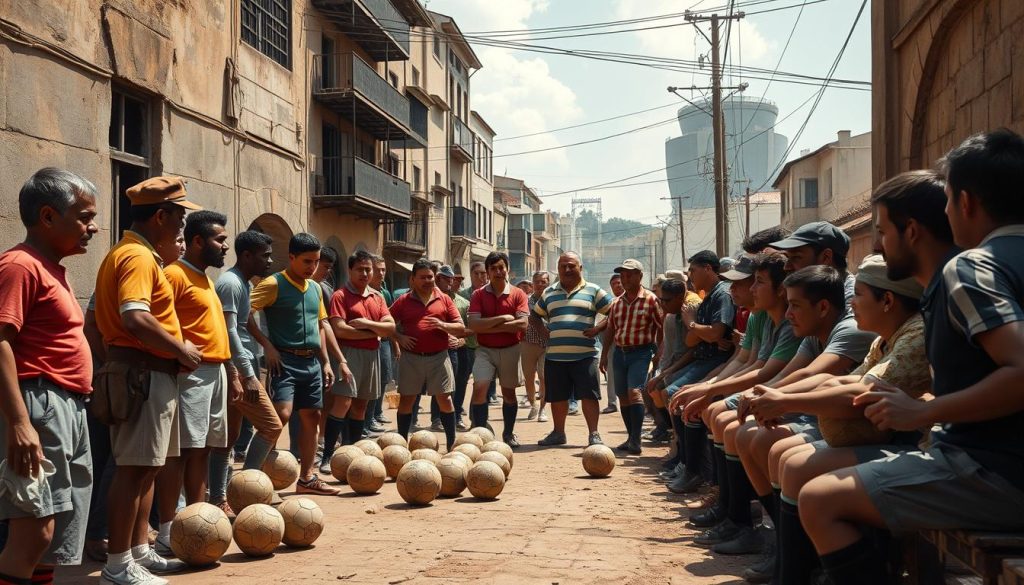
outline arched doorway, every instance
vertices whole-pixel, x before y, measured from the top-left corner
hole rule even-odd
[[[271,237],[273,241],[272,248],[273,263],[270,269],[274,272],[285,270],[288,260],[288,245],[293,233],[285,220],[276,214],[266,213],[256,218],[250,225],[248,229],[261,232]]]

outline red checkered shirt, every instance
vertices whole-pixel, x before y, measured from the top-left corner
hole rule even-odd
[[[616,298],[612,304],[609,315],[612,324],[615,328],[614,341],[618,347],[627,347],[657,343],[657,333],[663,326],[665,315],[657,297],[653,292],[642,287],[633,301],[627,300],[628,292]]]

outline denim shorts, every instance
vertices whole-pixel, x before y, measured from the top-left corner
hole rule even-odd
[[[654,352],[654,345],[643,348],[625,351],[616,346],[612,349],[613,373],[616,394],[622,396],[632,389],[641,389],[645,386]]]
[[[270,384],[273,394],[273,402],[293,402],[293,410],[308,409],[319,409],[323,407],[322,390],[323,381],[320,362],[316,356],[302,357],[280,351],[282,370],[279,375],[271,377]]]
[[[724,359],[709,359],[705,360],[699,360],[692,362],[683,368],[677,373],[672,381],[666,388],[667,393],[671,397],[683,386],[697,383],[705,378],[725,361]]]

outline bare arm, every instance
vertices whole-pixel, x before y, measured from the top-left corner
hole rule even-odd
[[[202,354],[189,341],[180,342],[173,336],[166,332],[157,320],[149,311],[139,310],[130,310],[121,313],[121,322],[127,332],[148,347],[164,353],[172,355],[185,367],[194,370],[202,359]]]
[[[381,321],[374,321],[369,319],[361,318],[352,320],[348,324],[357,330],[370,330],[375,336],[384,337],[389,337],[395,333],[396,327],[394,320],[390,315],[386,315]]]
[[[524,315],[525,316],[518,317],[511,321],[504,323],[493,328],[491,332],[508,332],[513,333],[526,331],[528,327],[528,316]]]
[[[331,329],[337,339],[356,340],[376,339],[379,336],[374,331],[367,329],[357,329],[340,317],[331,317],[330,320]]]
[[[90,350],[94,359],[101,364],[106,361],[106,346],[103,340],[97,324],[94,310],[87,310],[85,314],[84,327],[84,334],[90,346]]]
[[[804,392],[815,389],[824,380],[819,375],[824,374],[830,377],[844,374],[850,371],[855,365],[853,361],[843,356],[829,353],[822,353],[811,361],[808,365],[789,374],[774,384],[778,388],[787,393]],[[805,383],[794,386],[797,382],[807,381]]]
[[[469,326],[476,334],[502,332],[497,329],[498,326],[514,320],[514,316],[505,314],[487,318],[473,315],[469,315]]]
[[[0,328],[0,411],[6,424],[7,453],[5,453],[8,463],[16,473],[25,477],[33,477],[37,475],[44,455],[38,434],[32,425],[18,383],[16,366],[12,343],[18,337],[13,325],[4,323]]]

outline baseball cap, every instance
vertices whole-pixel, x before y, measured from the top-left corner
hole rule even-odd
[[[614,270],[615,273],[619,273],[624,270],[630,270],[643,271],[643,266],[641,262],[635,259],[626,259],[617,267]]]
[[[725,279],[731,281],[739,281],[744,280],[753,276],[753,258],[747,255],[743,255],[736,259],[730,269],[726,270],[724,265],[720,276]]]
[[[849,251],[850,243],[849,236],[829,222],[820,221],[806,224],[797,229],[786,239],[769,244],[770,247],[782,250],[791,249],[809,245],[813,245],[829,249],[845,257]]]
[[[190,210],[202,210],[202,207],[187,200],[187,194],[184,182],[181,178],[160,176],[147,179],[129,188],[126,193],[132,205],[151,205],[165,203],[171,203]]]
[[[446,264],[441,266],[438,271],[438,275],[443,276],[450,278],[455,278],[455,273],[451,266]]]
[[[678,280],[683,282],[687,282],[687,275],[681,270],[675,269],[665,271],[665,279],[672,280]]]
[[[920,299],[924,291],[923,287],[913,278],[909,278],[897,281],[890,280],[887,275],[887,265],[882,255],[874,254],[866,257],[858,269],[856,280],[863,283],[883,290],[887,290],[900,295],[914,299]]]

